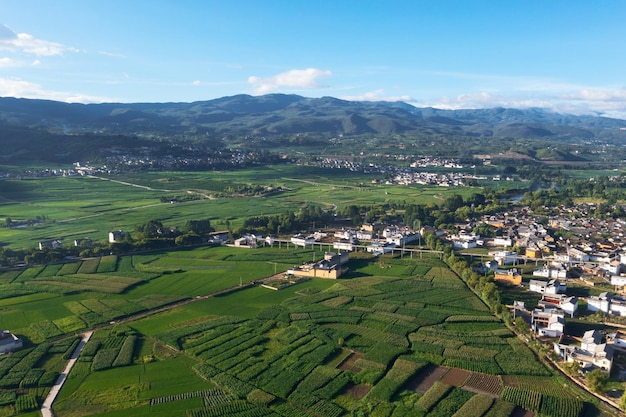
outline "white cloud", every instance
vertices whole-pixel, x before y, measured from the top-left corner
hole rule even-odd
[[[21,98],[44,99],[73,103],[90,103],[115,102],[121,100],[105,97],[91,96],[78,93],[46,90],[39,85],[35,83],[17,79],[0,78],[0,97],[14,97]]]
[[[0,25],[0,50],[5,50],[17,53],[33,54],[39,56],[49,56],[60,55],[67,51],[74,52],[78,52],[77,49],[57,43],[44,40],[38,39],[31,35],[26,33],[15,33],[5,25]]]
[[[192,85],[197,86],[201,86],[203,84],[202,81],[198,80],[194,80],[192,83]]]
[[[294,69],[266,78],[262,78],[251,75],[248,79],[248,83],[252,85],[253,89],[256,94],[264,94],[284,87],[293,88],[321,88],[317,81],[320,77],[328,77],[332,75],[332,72],[328,70],[322,70],[314,68],[309,68],[305,69]]]
[[[453,98],[444,97],[428,100],[411,102],[414,106],[422,107],[426,106],[445,109],[470,109],[499,107],[514,108],[542,108],[558,112],[578,115],[591,114],[626,119],[626,89],[590,88],[583,88],[576,91],[560,92],[526,91],[522,94],[509,94],[485,92],[461,94]]]
[[[385,91],[382,89],[373,91],[364,93],[364,94],[356,96],[344,96],[340,98],[351,101],[381,101],[394,102],[398,101],[407,102],[412,102],[416,100],[410,96],[406,95],[396,96],[389,96],[385,95]]]
[[[98,54],[109,57],[114,58],[118,58],[123,59],[121,58],[126,58],[126,56],[122,54],[108,52],[106,51],[98,51]]]
[[[2,57],[4,58],[0,58],[0,68],[10,67],[16,65],[16,63],[13,59],[6,57]]]

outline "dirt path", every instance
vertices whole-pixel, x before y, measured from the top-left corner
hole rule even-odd
[[[93,331],[84,332],[81,340],[72,354],[65,368],[56,381],[42,405],[41,409],[42,417],[54,417],[54,414],[52,410],[52,405],[66,380],[69,373],[77,360],[79,355],[93,333]]]

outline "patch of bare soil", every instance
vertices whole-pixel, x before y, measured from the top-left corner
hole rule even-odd
[[[351,383],[344,389],[344,393],[355,399],[359,400],[365,397],[370,390],[371,386],[365,384],[361,384],[355,385]]]
[[[423,370],[410,380],[407,385],[407,389],[423,394],[437,381],[444,375],[448,372],[449,368],[445,367],[441,367],[433,365],[429,365]]]
[[[463,369],[455,368],[450,368],[450,370],[441,378],[441,382],[455,387],[459,387],[463,386],[465,382],[469,378],[471,372]]]
[[[358,352],[354,352],[348,356],[339,366],[339,369],[343,371],[349,371],[357,373],[361,371],[363,369],[355,365],[356,361],[361,358],[362,354],[362,353]]]

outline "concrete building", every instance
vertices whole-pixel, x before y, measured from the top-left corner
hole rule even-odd
[[[288,270],[287,274],[301,277],[316,278],[338,279],[341,275],[347,271],[344,265],[349,261],[349,254],[345,252],[340,254],[330,253],[326,253],[323,260],[317,262],[304,264],[298,267]]]

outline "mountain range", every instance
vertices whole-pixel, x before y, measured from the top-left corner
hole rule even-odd
[[[434,135],[482,137],[499,137],[520,139],[537,138],[561,140],[587,140],[596,139],[624,141],[626,120],[603,117],[560,114],[537,108],[525,109],[500,108],[465,110],[446,110],[431,108],[418,108],[403,102],[380,102],[346,101],[331,97],[308,98],[297,95],[269,94],[260,96],[239,95],[189,103],[132,103],[72,104],[45,100],[8,98],[0,98],[0,127],[23,127],[46,130],[57,133],[92,133],[118,135],[165,135],[172,134],[197,135],[258,135],[262,136],[306,134],[330,137],[337,135]]]

